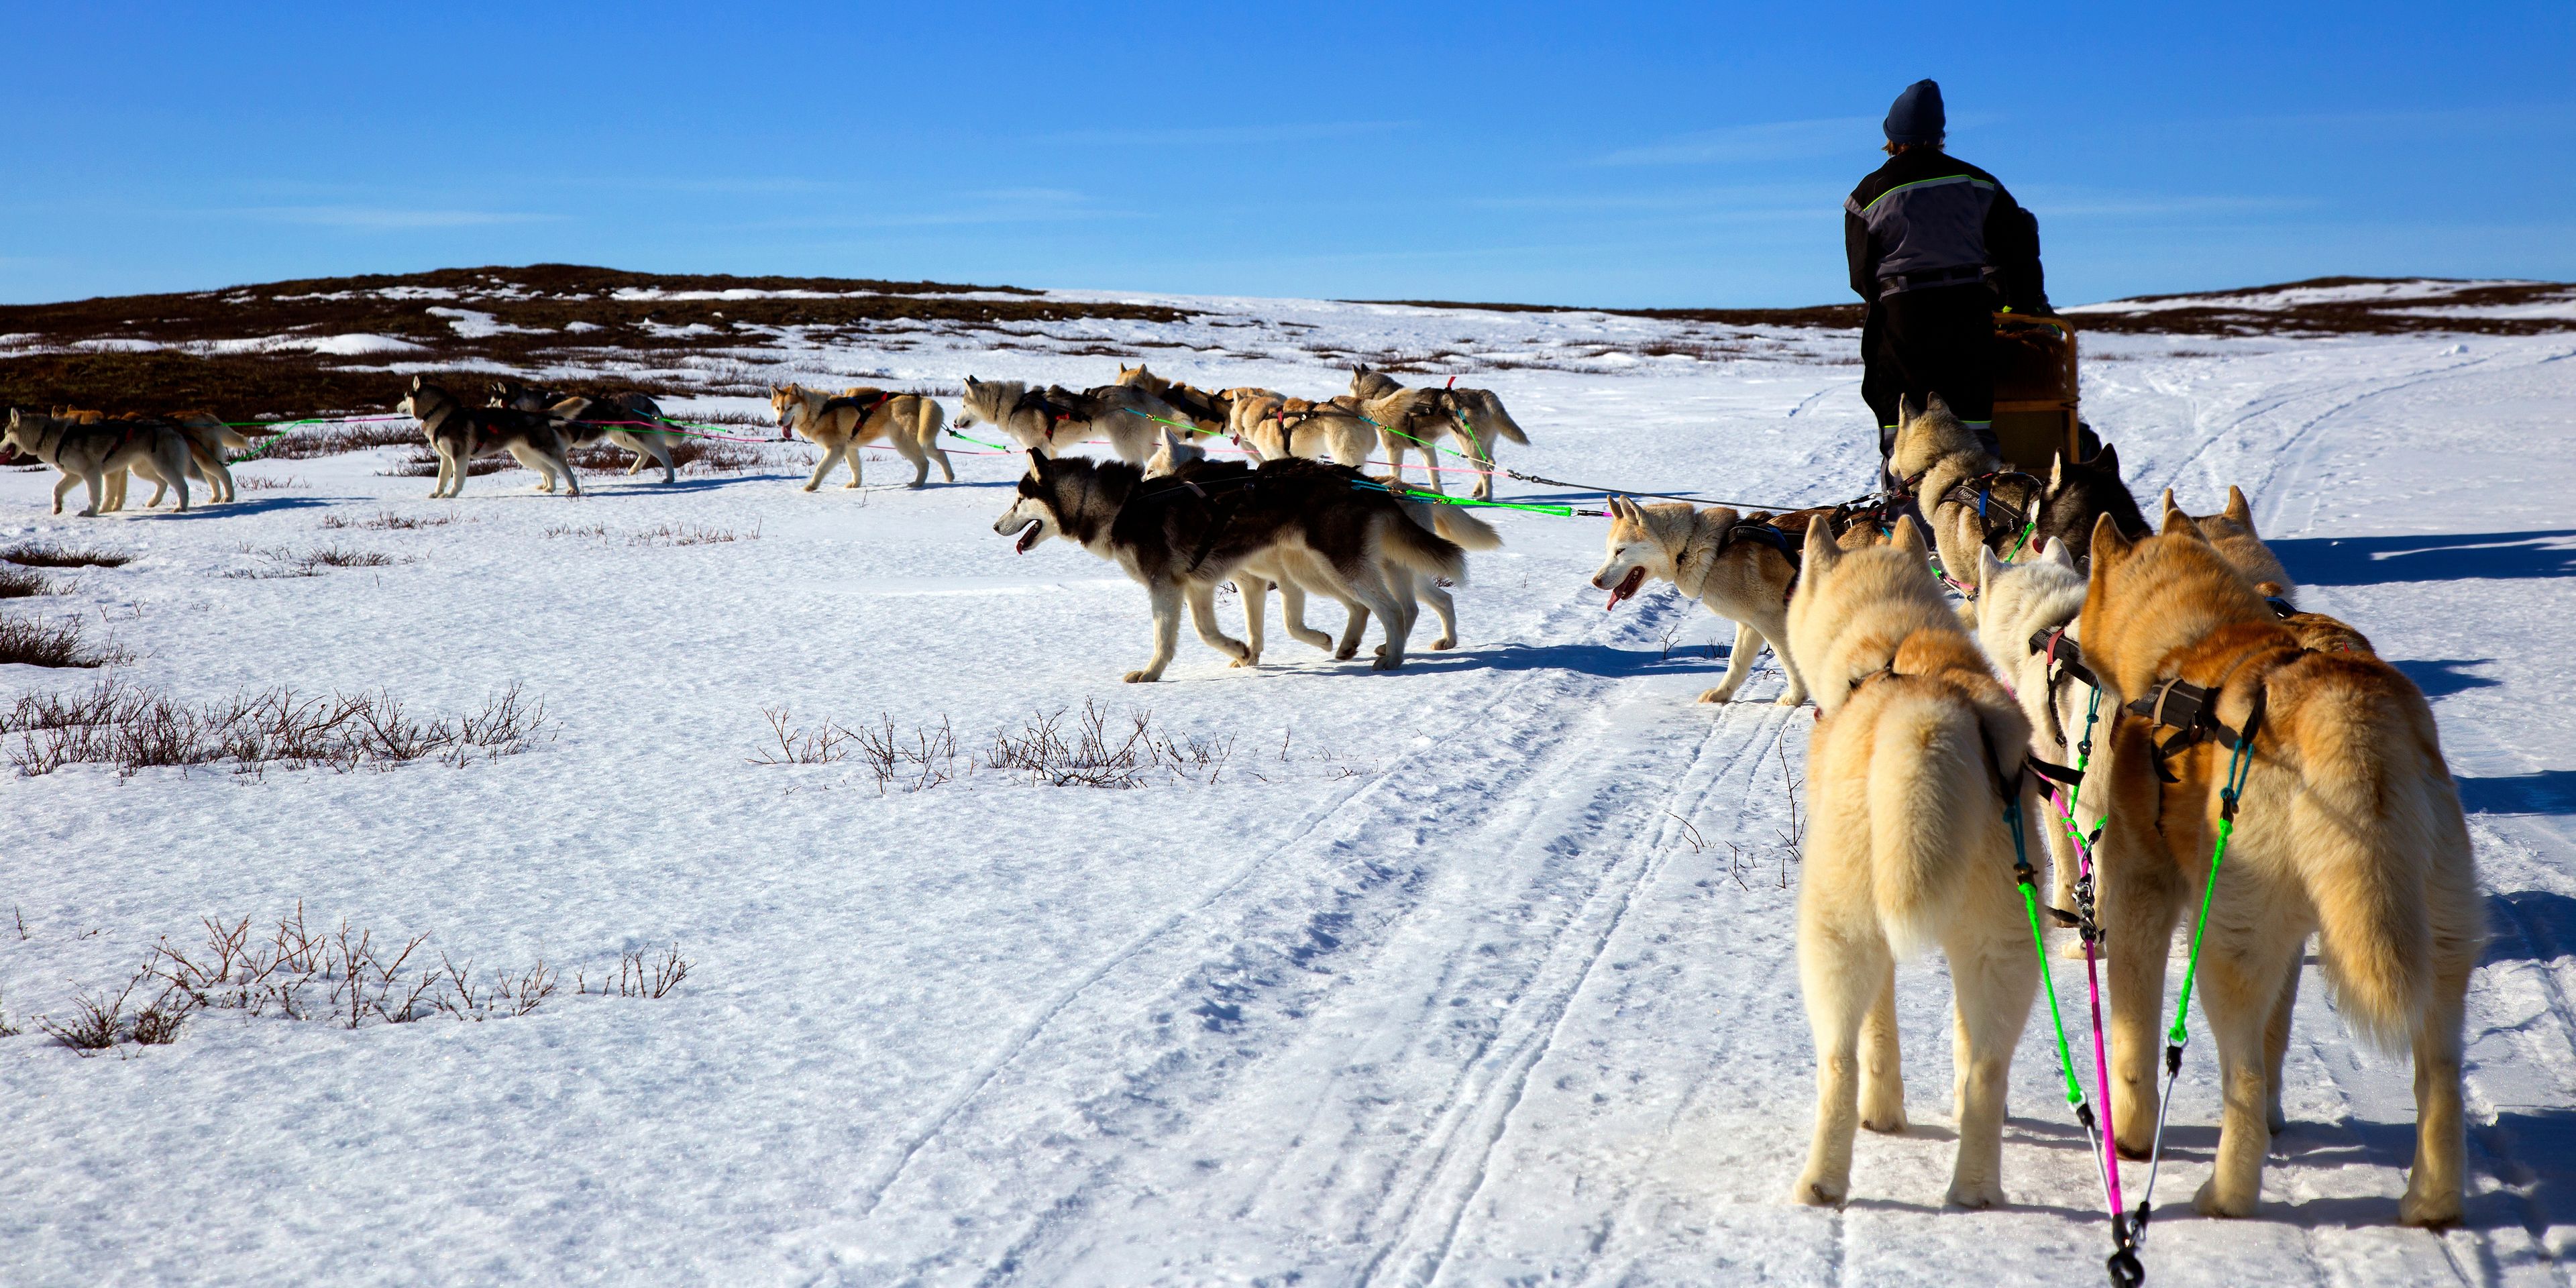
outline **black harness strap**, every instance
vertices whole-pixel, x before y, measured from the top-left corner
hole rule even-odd
[[[1769,515],[1740,521],[1732,525],[1721,535],[1717,549],[1719,554],[1738,542],[1751,542],[1768,546],[1780,553],[1792,567],[1792,575],[1784,591],[1784,600],[1793,595],[1803,571],[1802,546],[1790,539],[1788,533],[1773,524]]]
[[[2203,687],[2175,678],[2163,680],[2149,694],[2129,703],[2126,709],[2157,725],[2178,731],[2157,748],[2155,764],[2159,777],[2168,783],[2181,781],[2167,766],[2170,759],[2200,742],[2213,740],[2232,750],[2251,742],[2264,715],[2269,688],[2258,683],[2252,708],[2242,729],[2229,729],[2216,717],[2215,704],[2228,679],[2258,653],[2266,651],[2258,646],[2239,656],[2212,686]]]
[[[2045,486],[2034,476],[2019,471],[1999,470],[1970,477],[1954,485],[1936,504],[1974,505],[1987,545],[1994,545],[2001,536],[2017,532],[2032,518],[2022,507],[1996,499],[1994,492],[1997,483],[2007,479],[2022,479],[2031,485],[2032,500],[2045,491]],[[1999,510],[2010,516],[2001,526],[1997,526],[1992,510]]]

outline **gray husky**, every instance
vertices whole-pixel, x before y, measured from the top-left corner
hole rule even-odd
[[[566,448],[589,447],[606,440],[635,454],[627,475],[637,474],[649,458],[664,468],[666,485],[677,482],[672,450],[684,436],[675,430],[652,428],[665,422],[657,401],[640,392],[627,392],[594,399],[543,389],[505,379],[492,382],[489,406],[535,413],[549,413],[562,419]]]
[[[120,420],[85,423],[12,408],[1,442],[62,472],[53,492],[53,513],[61,514],[64,499],[76,482],[86,485],[89,503],[79,514],[92,518],[101,512],[109,476],[131,469],[177,489],[177,510],[188,509],[190,452],[185,434],[168,422],[148,419]]]
[[[1075,444],[1094,438],[1106,440],[1120,460],[1140,466],[1153,454],[1166,424],[1192,431],[1196,422],[1149,389],[1136,385],[1108,385],[1078,392],[1054,385],[1041,389],[1016,381],[983,382],[970,375],[965,379],[962,406],[955,423],[962,428],[988,422],[1022,447],[1054,458]]]
[[[1012,504],[994,525],[996,533],[1017,536],[1016,549],[1024,553],[1049,537],[1062,536],[1117,564],[1149,590],[1155,629],[1154,653],[1144,668],[1125,674],[1127,682],[1158,681],[1175,651],[1181,606],[1186,602],[1201,640],[1237,661],[1249,660],[1249,647],[1223,634],[1214,616],[1214,590],[1255,560],[1287,565],[1286,578],[1363,605],[1383,622],[1387,639],[1373,663],[1380,670],[1401,667],[1415,609],[1394,589],[1392,575],[1417,574],[1462,581],[1465,551],[1408,519],[1394,497],[1346,468],[1293,459],[1251,467],[1231,462],[1195,462],[1168,477],[1147,481],[1136,465],[1032,454]]]
[[[431,497],[454,497],[460,495],[472,458],[506,450],[523,465],[542,474],[539,489],[551,493],[559,476],[565,482],[570,496],[580,496],[579,484],[566,457],[567,437],[561,421],[549,413],[528,412],[510,408],[471,408],[442,386],[416,375],[398,409],[419,421],[438,462],[438,476]]]

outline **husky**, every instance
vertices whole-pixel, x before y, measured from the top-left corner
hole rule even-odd
[[[2071,463],[2062,452],[2054,454],[2031,546],[2034,552],[2042,539],[2067,550],[2078,564],[2088,557],[2090,537],[2097,516],[2112,514],[2123,532],[2135,539],[2152,531],[2120,474],[2116,445],[2105,445],[2089,459]]]
[[[1889,544],[1845,553],[1820,522],[1807,525],[1801,581],[1788,608],[1789,647],[1818,704],[1805,781],[1810,822],[1802,855],[1797,936],[1800,977],[1818,1056],[1818,1103],[1810,1158],[1791,1195],[1797,1203],[1836,1205],[1847,1197],[1855,1125],[1896,1133],[1906,1125],[1893,992],[1895,962],[1937,943],[1945,955],[1955,988],[1957,1152],[1948,1200],[1976,1209],[2003,1202],[2000,1152],[2009,1065],[2037,989],[2039,967],[2013,881],[2016,849],[2004,817],[2007,801],[2017,801],[2024,820],[2039,817],[2023,766],[2030,729],[2021,711],[1997,681],[1928,570],[1921,532],[1908,517]]]
[[[630,477],[638,473],[648,459],[664,468],[664,485],[676,484],[673,450],[686,436],[675,429],[650,428],[666,422],[657,401],[640,392],[627,392],[594,399],[528,386],[513,379],[492,381],[488,406],[551,414],[561,419],[567,448],[591,447],[605,440],[634,454],[626,474]]]
[[[1607,498],[1612,519],[1605,562],[1591,579],[1593,588],[1610,591],[1609,609],[1637,594],[1649,578],[1665,581],[1737,626],[1728,666],[1718,685],[1698,695],[1699,703],[1729,703],[1746,678],[1757,655],[1766,644],[1779,661],[1788,681],[1776,704],[1795,707],[1809,700],[1807,686],[1788,648],[1787,610],[1800,573],[1800,556],[1807,528],[1824,512],[1805,511],[1775,516],[1760,512],[1747,516],[1723,505],[1699,509],[1682,502],[1641,505],[1624,496]]]
[[[438,458],[438,473],[431,497],[460,497],[473,458],[505,450],[524,466],[541,474],[537,489],[552,494],[560,477],[570,497],[581,495],[577,479],[566,455],[566,436],[561,422],[549,413],[528,412],[510,408],[471,408],[443,386],[416,375],[397,409],[419,421],[429,445]]]
[[[2298,589],[2281,563],[2256,532],[2250,506],[2240,488],[2230,484],[2227,504],[2219,514],[2187,517],[2225,560],[2251,583],[2306,647],[2313,650],[2376,653],[2368,638],[2348,624],[2329,615],[2299,610],[2294,601]],[[2166,515],[2182,513],[2169,487],[2160,498]]]
[[[2269,1135],[2282,1123],[2278,1093],[2305,941],[2313,933],[2343,1021],[2364,1039],[2391,1051],[2412,1047],[2418,1128],[2417,1152],[2399,1214],[2405,1224],[2439,1226],[2461,1218],[2464,1150],[2460,1075],[2464,995],[2485,938],[2484,911],[2465,822],[2427,701],[2404,675],[2372,654],[2309,651],[2189,517],[2170,512],[2160,534],[2131,543],[2107,517],[2097,523],[2082,630],[2087,663],[2121,714],[2106,802],[2112,814],[2098,853],[2112,942],[2113,1118],[2118,1145],[2134,1155],[2148,1146],[2155,1127],[2154,1071],[2167,953],[2115,947],[2166,943],[2183,909],[2200,906],[2219,822],[2233,812],[2233,830],[2211,899],[2198,992],[2217,1050],[2224,1105],[2214,1170],[2193,1201],[2203,1215],[2244,1216],[2254,1212]],[[2243,790],[2231,812],[2219,795],[2238,746],[2246,747]]]
[[[947,483],[956,481],[949,458],[936,442],[945,418],[940,405],[931,396],[857,387],[837,396],[794,384],[772,386],[771,403],[784,438],[800,434],[825,449],[802,491],[814,492],[836,463],[846,462],[850,477],[845,489],[862,487],[861,448],[880,439],[916,467],[915,479],[905,486],[914,490],[925,486],[931,460],[936,460]]]
[[[1424,414],[1409,417],[1400,425],[1391,421],[1383,439],[1396,476],[1401,479],[1405,450],[1412,449],[1421,453],[1434,490],[1442,490],[1436,445],[1443,434],[1457,438],[1475,464],[1477,478],[1472,491],[1473,499],[1491,500],[1496,469],[1494,447],[1499,440],[1525,445],[1530,442],[1492,390],[1451,388],[1421,391],[1432,395],[1434,401]],[[1360,364],[1353,366],[1350,394],[1365,399],[1378,399],[1405,389],[1391,377]]]
[[[1379,436],[1374,406],[1330,401],[1318,403],[1296,398],[1256,399],[1248,425],[1238,418],[1236,444],[1255,462],[1293,457],[1328,461],[1355,469],[1365,463]]]
[[[969,375],[957,424],[990,423],[1023,448],[1055,456],[1074,444],[1095,438],[1106,441],[1120,460],[1141,466],[1154,452],[1163,425],[1194,425],[1180,411],[1153,393],[1136,385],[1109,385],[1076,392],[1056,385],[1040,390],[1016,381],[981,382]]]
[[[250,441],[209,412],[193,410],[162,418],[129,413],[115,418],[116,423],[153,422],[169,425],[181,434],[189,456],[186,477],[208,485],[210,502],[228,502],[234,499],[234,490],[225,452],[250,447]],[[105,472],[102,514],[123,510],[126,501],[129,470],[120,468]],[[52,409],[54,418],[92,426],[109,420],[102,411],[59,406]],[[144,508],[156,508],[170,489],[169,481],[148,473],[156,486]]]
[[[2069,768],[2085,760],[2085,777],[2094,787],[2059,785],[2041,789],[2046,808],[2040,816],[2052,859],[2052,908],[2076,910],[2078,856],[2068,828],[2088,838],[2099,837],[2103,813],[2100,783],[2107,780],[2109,728],[2117,709],[2105,710],[2082,655],[2077,624],[2087,592],[2087,578],[2067,544],[2039,538],[2036,557],[2019,564],[2006,564],[1989,549],[1979,549],[1978,597],[1968,602],[1979,644],[2017,699],[2031,729],[2029,748],[2037,759]],[[2067,955],[2082,959],[2081,942],[2069,942]],[[2066,813],[2071,794],[2075,813]]]
[[[1291,637],[1331,652],[1337,661],[1354,656],[1369,617],[1369,610],[1356,600],[1340,598],[1347,615],[1345,631],[1337,645],[1331,637],[1304,625],[1303,610],[1307,589],[1290,573],[1288,561],[1264,558],[1248,561],[1234,581],[1246,604],[1248,657],[1235,665],[1257,665],[1263,650],[1267,591],[1275,586],[1281,594],[1284,623]],[[1397,485],[1389,490],[1403,512],[1417,524],[1471,552],[1500,548],[1503,539],[1497,529],[1454,506],[1425,501]],[[1398,567],[1389,569],[1390,586],[1410,608],[1417,598],[1430,600],[1443,631],[1429,646],[1436,651],[1454,648],[1458,641],[1454,599],[1437,579]],[[1166,428],[1163,445],[1144,469],[1147,481],[1166,476],[1207,457],[1203,447]],[[1327,581],[1314,588],[1339,599]]]
[[[165,421],[145,419],[85,423],[13,407],[0,443],[58,469],[62,474],[53,491],[52,514],[62,514],[64,499],[76,483],[86,485],[89,504],[79,515],[93,518],[103,513],[108,477],[132,469],[176,488],[178,512],[189,509],[189,451],[185,435]]]
[[[1124,675],[1131,684],[1157,681],[1173,655],[1182,605],[1186,602],[1201,640],[1239,662],[1249,656],[1247,645],[1224,635],[1214,619],[1213,589],[1248,561],[1267,555],[1297,561],[1287,577],[1364,605],[1382,621],[1386,639],[1373,664],[1380,671],[1401,667],[1414,614],[1389,584],[1391,569],[1463,582],[1464,550],[1407,519],[1391,495],[1354,486],[1356,474],[1296,459],[1252,466],[1202,461],[1148,484],[1134,464],[1049,457],[1035,450],[1012,504],[993,526],[1022,552],[1059,535],[1120,566],[1149,590],[1155,629],[1154,653],[1145,667]]]
[[[1992,547],[2009,561],[2023,556],[2040,514],[2044,484],[2030,475],[2009,471],[1952,413],[1937,393],[1919,410],[1909,398],[1900,401],[1899,424],[1888,467],[1903,494],[1913,497],[1920,512],[1928,519],[1944,580],[1966,597],[1975,594],[1974,584],[1960,579],[1976,575],[1976,548]]]

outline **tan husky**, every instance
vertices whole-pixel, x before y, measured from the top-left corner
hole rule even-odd
[[[177,510],[184,512],[190,503],[187,479],[189,452],[186,437],[175,427],[158,419],[88,422],[50,416],[23,409],[11,409],[1,442],[62,472],[53,492],[53,514],[61,514],[65,497],[76,483],[86,485],[89,503],[79,514],[91,518],[103,513],[108,478],[131,468],[168,483],[177,489]]]
[[[1918,410],[1909,399],[1900,400],[1899,425],[1888,467],[1930,523],[1942,571],[1953,587],[1972,598],[1980,548],[1993,548],[2010,560],[2028,557],[2030,550],[2022,535],[2031,531],[2045,501],[2046,483],[2032,476],[2008,471],[1953,414],[1936,393]]]
[[[1810,824],[1803,848],[1797,936],[1801,981],[1818,1055],[1818,1102],[1810,1158],[1791,1195],[1797,1203],[1839,1205],[1848,1195],[1855,1126],[1895,1133],[1907,1125],[1893,996],[1895,961],[1938,944],[1955,986],[1955,1111],[1959,1143],[1948,1200],[1977,1209],[2004,1201],[1999,1159],[2009,1066],[2038,985],[2038,963],[2015,885],[2015,843],[2005,821],[2007,801],[2017,801],[2025,820],[2038,817],[2025,773],[2028,721],[1993,675],[1929,571],[1919,528],[1902,519],[1891,544],[1845,553],[1819,523],[1807,526],[1801,582],[1787,610],[1790,645],[1820,710],[1810,741],[1806,788]]]
[[[2218,552],[2265,596],[2307,649],[2375,653],[2370,641],[2353,627],[2329,615],[2298,610],[2294,603],[2297,587],[2277,557],[2258,536],[2247,500],[2240,488],[2230,484],[2226,507],[2216,515],[2187,516]],[[2180,513],[2171,488],[2165,489],[2161,502],[2166,513]]]
[[[1766,644],[1780,661],[1787,683],[1776,704],[1796,707],[1809,699],[1806,684],[1788,648],[1787,617],[1789,599],[1799,577],[1798,552],[1814,513],[1744,516],[1724,505],[1699,509],[1681,502],[1640,505],[1627,497],[1612,496],[1606,561],[1590,580],[1593,587],[1611,592],[1608,608],[1636,595],[1650,578],[1666,582],[1738,626],[1726,670],[1718,685],[1699,694],[1699,703],[1730,702]]]
[[[1495,472],[1495,445],[1502,440],[1524,445],[1530,440],[1491,390],[1450,387],[1420,391],[1432,396],[1428,405],[1410,406],[1402,419],[1382,421],[1384,443],[1395,475],[1401,479],[1405,451],[1420,452],[1435,491],[1444,491],[1437,446],[1443,435],[1457,439],[1473,462],[1476,479],[1471,493],[1475,499],[1491,499]],[[1356,397],[1374,400],[1405,389],[1385,373],[1355,364],[1349,392]]]
[[[2305,942],[2313,931],[2345,1024],[2384,1049],[2412,1048],[2419,1141],[2400,1219],[2415,1225],[2445,1225],[2461,1217],[2464,1149],[2460,1075],[2464,994],[2486,934],[2470,842],[2428,703],[2403,675],[2371,654],[2308,651],[2188,517],[2170,512],[2162,533],[2132,543],[2106,520],[2097,525],[2081,632],[2087,661],[2112,702],[2137,702],[2155,715],[2123,712],[2106,797],[2112,816],[2098,853],[2112,950],[2113,1118],[2120,1147],[2134,1154],[2147,1148],[2155,1127],[2154,1075],[2168,954],[2135,947],[2164,944],[2207,884],[2232,747],[2251,735],[2243,790],[2211,903],[2197,990],[2217,1051],[2224,1106],[2214,1171],[2194,1200],[2204,1215],[2246,1216],[2254,1211],[2272,1127],[2280,1122],[2279,1085]]]
[[[850,477],[847,488],[862,486],[861,448],[880,439],[916,467],[915,479],[906,487],[917,489],[925,485],[931,461],[937,460],[946,482],[956,482],[953,468],[937,441],[945,416],[934,397],[858,387],[836,396],[793,383],[772,388],[771,402],[782,432],[800,434],[823,448],[823,454],[802,490],[814,492],[836,463],[846,462]]]

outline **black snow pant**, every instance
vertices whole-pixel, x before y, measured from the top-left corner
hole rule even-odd
[[[1900,398],[1911,398],[1918,407],[1936,392],[1955,415],[1977,432],[1991,452],[1997,446],[1991,427],[1994,373],[1993,291],[1982,282],[1896,293],[1869,305],[1862,340],[1865,372],[1861,394],[1876,418],[1882,462],[1892,453]]]

